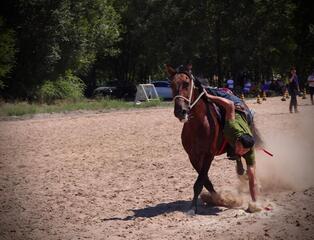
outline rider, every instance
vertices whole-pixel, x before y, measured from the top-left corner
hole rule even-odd
[[[247,121],[245,117],[241,114],[235,110],[235,104],[231,100],[221,97],[212,95],[205,91],[206,96],[212,101],[225,109],[225,116],[224,135],[226,139],[229,144],[233,149],[235,153],[238,157],[237,159],[241,161],[241,156],[246,160],[247,168],[247,172],[249,183],[249,187],[252,200],[256,203],[256,198],[257,190],[255,174],[255,160],[254,145],[255,143],[254,138]]]

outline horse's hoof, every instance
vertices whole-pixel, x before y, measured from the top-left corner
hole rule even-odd
[[[196,209],[195,208],[191,208],[191,209],[187,211],[187,215],[191,216],[195,216],[196,214]]]

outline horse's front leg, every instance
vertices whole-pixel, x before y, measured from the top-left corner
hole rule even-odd
[[[197,213],[197,203],[198,197],[200,194],[203,188],[204,184],[204,176],[201,175],[203,174],[199,174],[197,179],[195,183],[194,184],[193,191],[194,189],[194,194],[191,206],[188,212],[188,214],[193,215]]]
[[[204,184],[205,188],[212,194],[217,192],[215,190],[213,186],[213,185],[208,176],[208,172],[212,162],[214,158],[214,156],[209,156],[208,170],[206,175],[205,177]]]
[[[208,155],[203,155],[196,160],[195,158],[191,159],[192,164],[197,171],[198,172],[198,176],[193,188],[194,192],[194,194],[190,210],[187,212],[192,215],[197,213],[197,203],[198,197],[200,194],[203,188],[203,186],[208,187],[208,180],[213,190],[213,187],[211,183],[208,178],[208,172],[212,159],[207,156]],[[202,165],[198,166],[192,163],[197,163],[195,162],[202,163],[200,164]]]

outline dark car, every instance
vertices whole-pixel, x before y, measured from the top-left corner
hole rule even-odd
[[[93,96],[96,97],[111,97],[115,95],[115,91],[118,89],[115,87],[106,86],[102,86],[97,88],[96,88],[93,93]]]

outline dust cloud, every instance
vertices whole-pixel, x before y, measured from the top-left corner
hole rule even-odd
[[[207,192],[202,192],[200,196],[201,202],[202,202],[208,205],[217,206],[223,206],[229,208],[236,208],[241,207],[243,203],[243,199],[240,195],[229,190],[229,191],[223,190],[225,191],[221,191],[215,194],[214,195]]]
[[[275,155],[272,157],[261,151],[257,151],[257,174],[263,191],[282,190],[292,189],[301,190],[313,185],[314,181],[314,159],[313,155],[314,141],[314,129],[310,119],[303,119],[301,118],[293,131],[289,132],[276,129],[274,131],[263,136],[266,144],[265,148]]]

